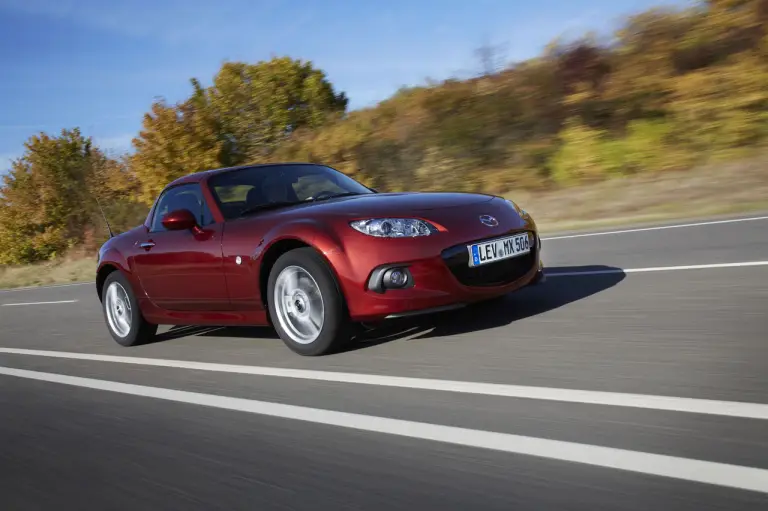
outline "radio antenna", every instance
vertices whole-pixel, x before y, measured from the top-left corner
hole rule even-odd
[[[114,237],[111,227],[107,218],[98,200],[98,198],[94,197],[95,200],[103,217],[107,227],[109,234],[110,238]]]

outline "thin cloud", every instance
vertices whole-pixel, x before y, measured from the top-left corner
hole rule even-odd
[[[237,0],[225,6],[212,2],[193,2],[182,0],[167,0],[161,3],[147,0],[112,0],[108,2],[101,0],[11,0],[2,0],[1,9],[58,19],[95,29],[137,38],[159,39],[172,44],[176,44],[211,37],[237,37],[245,33],[253,35],[253,19],[247,16],[243,17],[237,14],[254,10],[253,1]],[[263,20],[278,2],[266,0],[259,3],[255,11]]]
[[[109,153],[122,153],[129,152],[132,147],[132,141],[136,134],[134,133],[128,133],[109,137],[94,137],[94,143],[103,150]]]
[[[0,124],[0,130],[33,130],[42,131],[54,129],[57,133],[65,125],[61,123],[49,122],[37,124],[32,123],[26,124]],[[144,112],[135,112],[130,114],[117,115],[90,120],[75,123],[74,126],[93,126],[111,123],[117,120],[140,119]]]

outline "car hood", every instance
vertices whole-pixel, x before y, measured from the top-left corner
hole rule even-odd
[[[269,213],[271,217],[286,221],[310,217],[316,219],[322,218],[346,221],[354,219],[382,217],[413,217],[422,218],[446,229],[461,237],[473,238],[482,235],[494,235],[521,228],[526,223],[505,200],[489,195],[466,193],[422,192],[412,193],[380,193],[346,197],[322,202],[303,204]],[[499,224],[492,227],[483,226],[478,219],[483,215],[492,215]]]
[[[489,195],[468,193],[425,192],[406,192],[402,193],[380,193],[352,196],[311,203],[303,204],[277,212],[279,216],[305,215],[309,214],[314,215],[350,216],[355,217],[377,215],[381,216],[394,215],[401,216],[418,214],[441,209],[463,207],[490,202],[495,198]]]

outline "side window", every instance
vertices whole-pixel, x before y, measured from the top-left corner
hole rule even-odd
[[[213,221],[212,213],[202,195],[199,184],[188,184],[174,187],[168,190],[163,194],[158,202],[153,218],[151,229],[152,232],[161,232],[166,230],[162,224],[162,219],[170,212],[181,209],[186,209],[192,212],[201,226],[210,225]]]

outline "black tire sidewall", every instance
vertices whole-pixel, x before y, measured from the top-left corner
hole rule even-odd
[[[311,248],[293,249],[280,256],[270,271],[268,282],[268,294],[267,301],[273,327],[286,345],[295,352],[307,356],[317,356],[333,353],[345,345],[349,335],[349,326],[344,298],[335,276],[321,255]],[[279,274],[288,266],[298,266],[311,275],[319,287],[323,302],[324,310],[324,320],[320,334],[314,341],[308,344],[303,344],[293,341],[288,333],[284,331],[277,316],[278,312],[274,300],[275,283]]]
[[[148,341],[153,335],[155,331],[152,325],[148,324],[141,313],[135,294],[127,278],[118,270],[108,275],[104,283],[102,293],[102,309],[107,328],[114,341],[121,345],[126,347],[139,345]],[[108,288],[114,282],[119,283],[125,290],[128,297],[133,315],[130,330],[127,336],[123,337],[118,336],[111,328],[107,315],[107,303],[106,296]]]

